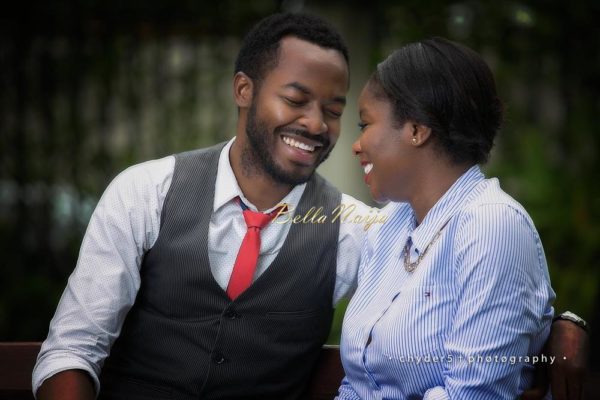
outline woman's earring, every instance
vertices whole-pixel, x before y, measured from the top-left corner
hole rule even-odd
[[[415,137],[412,138],[412,143],[415,144],[417,144],[417,138]]]

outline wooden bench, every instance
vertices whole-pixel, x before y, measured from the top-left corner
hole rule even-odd
[[[33,400],[31,386],[31,375],[41,343],[35,342],[0,342],[0,400]],[[325,345],[322,350],[317,365],[310,383],[307,400],[330,400],[334,398],[344,373],[340,360],[339,347]],[[596,371],[588,374],[587,382],[584,399],[600,399],[600,387],[597,383],[600,379],[600,372]]]
[[[0,400],[16,400],[33,399],[31,387],[31,375],[41,343],[33,342],[6,342],[0,344]]]
[[[0,400],[32,400],[31,375],[41,343],[35,342],[0,342]],[[324,346],[310,384],[308,400],[330,400],[334,398],[343,376],[343,369],[341,365],[338,346]]]

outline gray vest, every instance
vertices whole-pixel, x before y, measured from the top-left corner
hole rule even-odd
[[[270,267],[244,292],[232,302],[215,281],[210,269],[207,247],[207,239],[214,198],[214,188],[219,156],[223,144],[177,155],[172,182],[163,207],[160,232],[154,247],[145,255],[141,269],[142,283],[134,305],[128,314],[121,333],[114,345],[101,374],[101,399],[292,399],[301,398],[320,349],[327,337],[332,319],[332,301],[336,275],[336,259],[340,222],[293,224],[282,248]],[[316,174],[308,183],[296,212],[303,216],[313,206],[323,206],[323,215],[329,215],[340,204],[341,193]]]

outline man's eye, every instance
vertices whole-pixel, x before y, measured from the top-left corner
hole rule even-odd
[[[285,101],[289,104],[296,107],[302,106],[304,103],[304,102],[300,100],[296,100],[288,97],[284,97]]]
[[[366,128],[368,124],[367,123],[359,122],[358,125],[359,129],[362,131]]]
[[[335,119],[339,119],[342,115],[342,113],[337,111],[331,110],[326,110],[326,113],[330,116]]]

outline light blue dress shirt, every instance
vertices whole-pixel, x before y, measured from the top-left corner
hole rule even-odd
[[[500,189],[497,179],[485,179],[478,166],[474,166],[462,175],[428,213],[420,225],[416,226],[414,214],[408,203],[392,203],[387,206],[388,222],[369,231],[363,249],[357,290],[348,307],[343,324],[341,350],[346,376],[340,389],[339,399],[514,399],[532,383],[533,364],[549,333],[553,310],[552,305],[555,295],[551,287],[542,244],[532,221],[521,205]],[[413,262],[441,230],[440,235],[412,273],[404,269],[403,250],[408,240],[411,245],[410,257]]]

